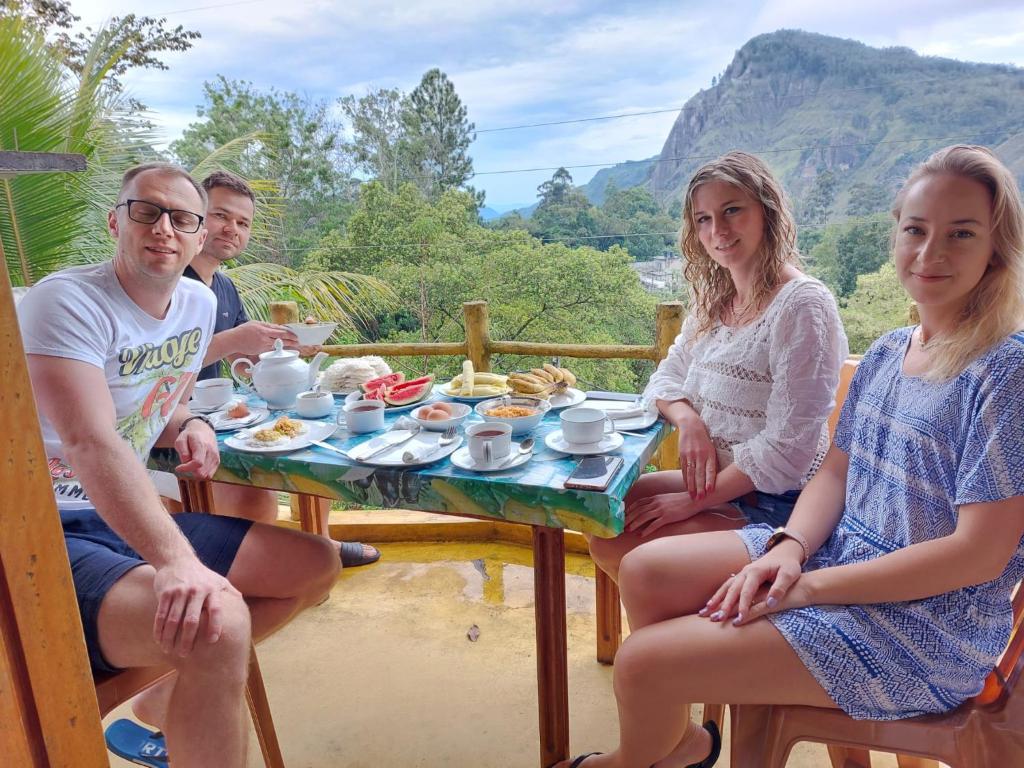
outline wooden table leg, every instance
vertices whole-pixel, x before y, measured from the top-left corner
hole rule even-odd
[[[212,481],[204,481],[188,478],[179,478],[178,480],[183,512],[199,512],[211,514],[216,514],[213,496],[213,486]]]
[[[565,585],[565,555],[564,534],[561,529],[533,526],[533,537],[538,688],[538,705],[541,767],[545,768],[569,757],[568,679],[567,662],[567,631]]]
[[[321,524],[321,510],[323,504],[330,505],[330,500],[321,498],[314,495],[297,493],[301,530],[327,537],[328,533]]]
[[[597,661],[603,664],[612,664],[621,642],[622,627],[620,598],[617,584],[599,567],[595,564],[597,643]]]

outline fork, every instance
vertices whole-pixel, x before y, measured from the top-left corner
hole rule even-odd
[[[422,461],[435,452],[446,447],[456,440],[456,425],[451,425],[445,429],[438,441],[437,445],[427,449],[426,453],[418,457],[413,451],[409,450],[405,451],[402,456],[402,461],[407,464],[414,463],[418,461]]]

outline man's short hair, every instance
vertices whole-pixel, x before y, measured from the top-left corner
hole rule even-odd
[[[255,193],[247,182],[239,176],[228,171],[218,170],[207,176],[202,182],[202,187],[208,192],[215,188],[224,188],[232,191],[249,198],[255,207],[256,200]]]
[[[187,180],[196,191],[200,198],[204,214],[207,206],[208,200],[206,191],[194,179],[187,170],[177,164],[162,162],[151,162],[134,166],[126,171],[123,176],[120,190],[118,196],[118,202],[124,202],[123,198],[126,190],[132,181],[141,174],[151,171],[155,171],[167,175],[177,176]]]

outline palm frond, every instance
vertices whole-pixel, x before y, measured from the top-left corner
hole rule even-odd
[[[340,330],[357,331],[360,324],[364,324],[378,314],[395,310],[399,302],[397,295],[387,284],[376,278],[354,273],[297,271],[277,264],[249,264],[230,269],[225,272],[235,282],[250,318],[268,319],[268,306],[271,301],[294,300],[300,304],[304,313],[315,316],[318,320],[337,322]]]

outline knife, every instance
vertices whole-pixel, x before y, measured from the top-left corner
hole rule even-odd
[[[587,391],[585,394],[587,399],[624,401],[631,402],[639,400],[640,395],[636,394],[602,391]]]
[[[362,453],[358,451],[358,447],[349,454],[352,459],[358,461],[365,461],[402,444],[412,439],[419,432],[419,428],[414,430],[409,430],[407,435],[398,440],[389,441],[384,444],[373,449],[368,453]]]
[[[311,444],[336,453],[352,461],[352,459],[346,452],[336,447],[322,441],[316,440],[309,440]]]

